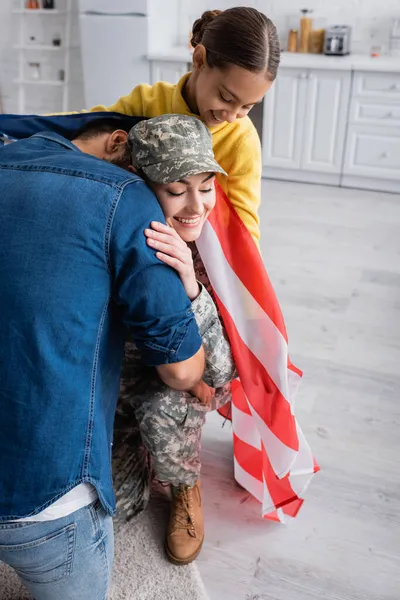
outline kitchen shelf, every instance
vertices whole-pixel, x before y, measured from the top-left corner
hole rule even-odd
[[[14,80],[14,83],[20,85],[34,85],[53,86],[57,86],[59,87],[67,85],[68,81],[48,80]]]
[[[66,11],[62,11],[55,9],[15,9],[11,12],[14,14],[29,14],[46,15],[44,14],[51,15],[63,15],[67,14]]]
[[[17,50],[28,51],[32,50],[39,51],[59,51],[66,50],[70,49],[66,46],[62,46],[44,45],[37,44],[35,45],[18,45],[14,46],[14,49]]]
[[[73,4],[74,0],[65,0],[65,5],[59,10],[55,8],[46,8],[31,9],[26,7],[26,0],[19,0],[19,7],[15,6],[12,11],[16,16],[19,26],[18,37],[14,41],[14,50],[18,57],[18,72],[15,76],[14,84],[18,86],[18,112],[22,114],[26,113],[26,99],[32,100],[41,88],[59,89],[62,97],[62,105],[57,109],[67,113],[70,95],[70,84],[71,34],[72,26]],[[26,72],[27,63],[32,60],[36,61],[37,75],[40,75],[39,67],[42,60],[51,64],[53,69],[57,68],[64,80],[50,78],[56,76],[56,71],[50,73],[42,79],[35,79],[30,77],[36,72]],[[57,26],[57,30],[63,29],[59,33],[61,45],[54,45],[51,39],[32,37],[33,30],[38,24],[47,29],[52,23]],[[38,19],[33,21],[26,15],[35,15]],[[56,17],[55,21],[48,21],[46,17]],[[41,23],[41,16],[45,20]]]

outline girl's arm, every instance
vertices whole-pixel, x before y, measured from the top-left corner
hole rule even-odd
[[[237,143],[230,153],[226,163],[221,161],[222,166],[228,172],[228,178],[217,175],[218,180],[240,218],[258,246],[260,238],[260,228],[258,212],[260,207],[262,166],[261,155],[261,145],[257,132],[251,123],[246,132],[239,138]]]

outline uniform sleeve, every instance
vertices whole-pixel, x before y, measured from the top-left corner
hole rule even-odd
[[[232,161],[229,167],[228,188],[228,197],[243,222],[258,245],[260,237],[259,218],[258,213],[261,195],[261,144],[256,130],[252,127],[248,134],[241,140],[236,149],[232,154]]]
[[[162,212],[154,195],[144,183],[137,178],[128,183],[120,194],[111,224],[111,230],[107,255],[113,278],[113,299],[122,312],[123,319],[130,330],[133,340],[141,352],[142,361],[150,366],[179,362],[192,357],[201,347],[201,339],[189,300],[177,273],[157,259],[154,252],[147,246],[144,230],[154,220],[165,222]]]
[[[192,307],[200,333],[202,340],[206,358],[206,364],[203,379],[207,384],[213,387],[219,387],[233,380],[236,376],[236,370],[229,343],[225,336],[218,314],[216,307],[210,295],[207,291],[204,286],[200,284],[201,288],[200,294],[192,303]]]

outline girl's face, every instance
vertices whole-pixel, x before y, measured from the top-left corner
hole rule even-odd
[[[233,122],[248,115],[249,111],[257,104],[261,102],[264,96],[273,83],[267,79],[265,72],[255,73],[234,65],[222,70],[216,67],[211,68],[207,65],[204,47],[198,46],[195,50],[193,61],[193,68],[195,99],[197,111],[203,121],[209,128],[225,122]]]
[[[157,184],[152,182],[148,182],[157,197],[167,222],[170,226],[174,228],[182,239],[186,242],[192,242],[198,239],[202,230],[204,223],[207,219],[216,202],[215,177],[213,173],[203,173],[197,175],[189,176],[179,181],[167,184]]]

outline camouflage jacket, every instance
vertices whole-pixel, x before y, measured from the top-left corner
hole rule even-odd
[[[216,388],[216,393],[211,409],[217,409],[231,399],[231,382],[237,375],[229,343],[224,329],[221,323],[215,302],[212,297],[212,290],[202,262],[196,247],[193,245],[192,250],[196,275],[201,287],[200,295],[192,302],[192,309],[196,319],[203,342],[205,353],[206,362],[203,380],[212,387]],[[188,392],[181,392],[171,389],[162,382],[158,376],[155,368],[145,366],[141,361],[140,352],[133,342],[127,341],[125,345],[125,354],[122,367],[118,412],[123,412],[123,406],[127,403],[134,406],[155,396],[160,400],[169,399],[172,403],[183,395],[194,400]]]

